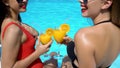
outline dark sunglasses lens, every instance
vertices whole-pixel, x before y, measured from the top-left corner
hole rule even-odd
[[[24,1],[22,0],[17,0],[18,3],[22,3]]]
[[[86,3],[87,5],[88,0],[83,0],[85,5]]]

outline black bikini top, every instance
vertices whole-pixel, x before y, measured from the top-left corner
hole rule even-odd
[[[102,21],[96,24],[93,25],[97,25],[103,23],[108,23],[112,21],[110,20],[104,20],[106,21]]]

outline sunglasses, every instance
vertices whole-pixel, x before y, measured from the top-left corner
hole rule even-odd
[[[22,0],[17,0],[18,3],[22,3],[24,1]]]
[[[88,0],[83,0],[83,4],[84,2],[85,6],[88,2]]]

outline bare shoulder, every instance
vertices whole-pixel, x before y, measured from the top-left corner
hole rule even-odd
[[[76,34],[76,36],[82,35],[86,35],[87,33],[88,37],[90,35],[98,34],[97,35],[105,33],[106,30],[102,27],[100,26],[93,26],[91,27],[83,28],[79,30]]]
[[[15,24],[9,25],[6,29],[5,31],[5,28],[8,24],[12,22],[17,22],[13,20],[9,20],[9,19],[5,21],[4,20],[2,27],[2,33],[4,30],[4,38],[5,38],[9,39],[6,37],[16,37],[21,35],[19,34],[23,35],[20,33],[22,33],[20,28],[16,25]]]
[[[14,25],[10,25],[7,29],[7,31],[11,32],[12,33],[19,33],[21,30],[19,27],[13,24]]]
[[[93,46],[94,45],[99,42],[98,39],[99,39],[103,36],[104,32],[103,29],[94,27],[87,27],[89,28],[84,28],[79,30],[76,34],[74,38],[76,44],[82,44],[79,46],[87,45],[88,45],[88,44]]]
[[[22,36],[22,32],[20,28],[18,26],[14,25],[11,25],[5,30],[4,35],[4,39],[9,40],[9,41],[13,40],[14,38],[14,41],[21,37]],[[11,39],[11,40],[10,40],[10,39]]]
[[[8,26],[6,30],[9,31],[7,30],[11,31],[18,32],[20,31],[20,29],[17,25],[11,24],[13,25]],[[16,23],[17,21],[15,21],[11,19],[8,19],[4,21],[2,27],[3,30],[8,24],[12,22]],[[17,24],[18,24],[19,23],[17,23]]]
[[[79,40],[77,39],[81,40],[80,39],[82,40],[87,38],[88,39],[90,37],[94,36],[95,32],[93,29],[94,28],[88,27],[90,28],[84,28],[79,30],[75,35],[75,40]]]

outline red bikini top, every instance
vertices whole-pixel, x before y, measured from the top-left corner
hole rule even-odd
[[[15,25],[19,27],[23,32],[23,34],[24,32],[27,38],[25,42],[21,44],[18,55],[18,60],[23,59],[28,56],[33,52],[35,51],[34,47],[35,43],[35,39],[32,34],[31,34],[25,29],[23,29],[25,28],[20,25],[16,23],[12,22],[8,24],[7,24],[3,30],[2,36],[2,40],[4,38],[4,34],[7,28],[11,25]]]

